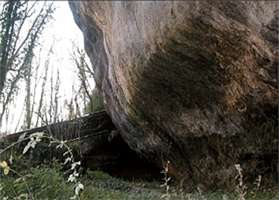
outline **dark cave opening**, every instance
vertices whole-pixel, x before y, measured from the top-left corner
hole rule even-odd
[[[98,143],[94,145],[92,149],[88,152],[82,156],[82,164],[86,169],[95,170],[99,170],[107,173],[115,177],[122,178],[128,180],[143,180],[148,181],[161,180],[162,176],[161,172],[162,170],[150,161],[142,157],[132,150],[128,145],[123,139],[120,134],[113,134],[117,132],[114,130],[112,130],[108,137],[104,137],[98,141]],[[111,135],[115,135],[112,138]]]

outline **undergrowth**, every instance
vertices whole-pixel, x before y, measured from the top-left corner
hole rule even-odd
[[[27,137],[23,137],[17,142],[10,145],[0,151],[0,200],[68,200],[72,199],[85,200],[160,200],[158,199],[167,200],[279,200],[279,190],[260,190],[261,175],[256,183],[256,190],[249,191],[243,180],[242,170],[239,164],[235,166],[238,172],[236,180],[239,183],[234,192],[228,192],[218,191],[205,193],[198,189],[192,193],[185,193],[176,189],[174,186],[170,185],[170,177],[168,177],[168,163],[165,167],[162,173],[162,182],[131,181],[126,181],[119,178],[112,177],[105,173],[98,171],[87,171],[82,176],[81,172],[80,163],[76,161],[72,148],[66,141],[60,141],[48,136],[44,133],[34,133]],[[61,159],[44,161],[35,165],[31,161],[30,157],[39,150],[34,148],[41,144],[44,139],[49,148],[52,144],[57,149],[63,150],[62,159],[63,163],[61,163]],[[19,154],[14,152],[16,145],[25,142],[23,152]],[[42,158],[43,153],[38,156]],[[4,158],[4,154],[9,155]]]
[[[84,185],[84,190],[81,194],[80,199],[83,200],[136,200],[160,200],[165,190],[160,187],[160,183],[156,182],[150,182],[138,181],[130,182],[117,178],[112,177],[109,175],[99,171],[89,171],[80,178]],[[75,186],[73,183],[69,183],[60,167],[54,165],[50,168],[47,164],[34,168],[21,172],[22,176],[21,179],[24,178],[29,187],[30,192],[34,195],[34,199],[43,200],[67,200],[71,198],[73,190]],[[11,174],[10,176],[0,176],[0,200],[18,199],[27,200],[27,196],[28,192],[24,182],[20,180],[15,175]],[[231,193],[216,192],[204,193],[197,192],[193,193],[180,193],[171,190],[169,193],[170,195],[170,199],[179,200],[185,199],[186,200],[233,200],[238,199],[237,194]],[[248,195],[246,199],[249,200],[275,200],[279,199],[279,193],[268,191],[261,191],[256,196]]]

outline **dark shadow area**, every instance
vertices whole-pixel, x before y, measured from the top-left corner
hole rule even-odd
[[[151,162],[146,159],[141,157],[129,147],[116,130],[113,130],[108,137],[99,138],[98,144],[89,152],[83,155],[83,166],[88,169],[95,170],[100,170],[105,172],[113,176],[121,178],[128,180],[143,180],[148,181],[161,180],[161,169],[157,167]]]

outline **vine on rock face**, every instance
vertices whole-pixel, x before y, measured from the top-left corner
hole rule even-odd
[[[73,195],[70,199],[73,200],[77,199],[78,200],[80,199],[80,195],[81,193],[84,189],[84,185],[80,182],[79,178],[80,174],[79,174],[78,170],[80,166],[80,161],[76,162],[71,148],[67,145],[67,141],[61,141],[51,136],[44,132],[36,132],[26,137],[25,138],[26,134],[21,135],[18,140],[17,142],[13,143],[1,151],[0,150],[0,155],[3,155],[6,151],[10,150],[16,146],[18,144],[28,141],[23,150],[22,155],[26,154],[30,149],[35,149],[38,143],[39,143],[46,140],[49,141],[49,147],[54,144],[56,145],[56,149],[65,149],[65,152],[63,153],[63,157],[64,161],[63,164],[64,165],[70,166],[70,169],[65,173],[68,174],[68,178],[67,182],[72,183],[75,185]],[[19,194],[22,195],[27,195],[27,197],[33,200],[34,198],[30,190],[28,185],[25,180],[24,177],[14,170],[11,167],[8,163],[12,163],[11,161],[1,160],[0,161],[0,170],[4,172],[2,173],[6,176],[8,176],[10,171],[11,172],[12,172],[21,178],[25,183],[28,194]],[[0,192],[2,188],[1,184],[0,183]],[[11,160],[12,158],[8,159]]]

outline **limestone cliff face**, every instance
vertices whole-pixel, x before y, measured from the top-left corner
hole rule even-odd
[[[211,186],[215,184],[223,185],[229,180],[233,180],[234,164],[239,163],[257,174],[262,157],[271,156],[276,149],[278,89],[277,69],[278,63],[279,1],[219,1],[179,1],[175,2],[157,1],[69,1],[76,22],[84,34],[85,46],[94,68],[97,86],[103,92],[107,110],[129,146],[158,165],[162,165],[170,159],[172,173],[179,179]],[[271,157],[270,166],[273,160]]]

